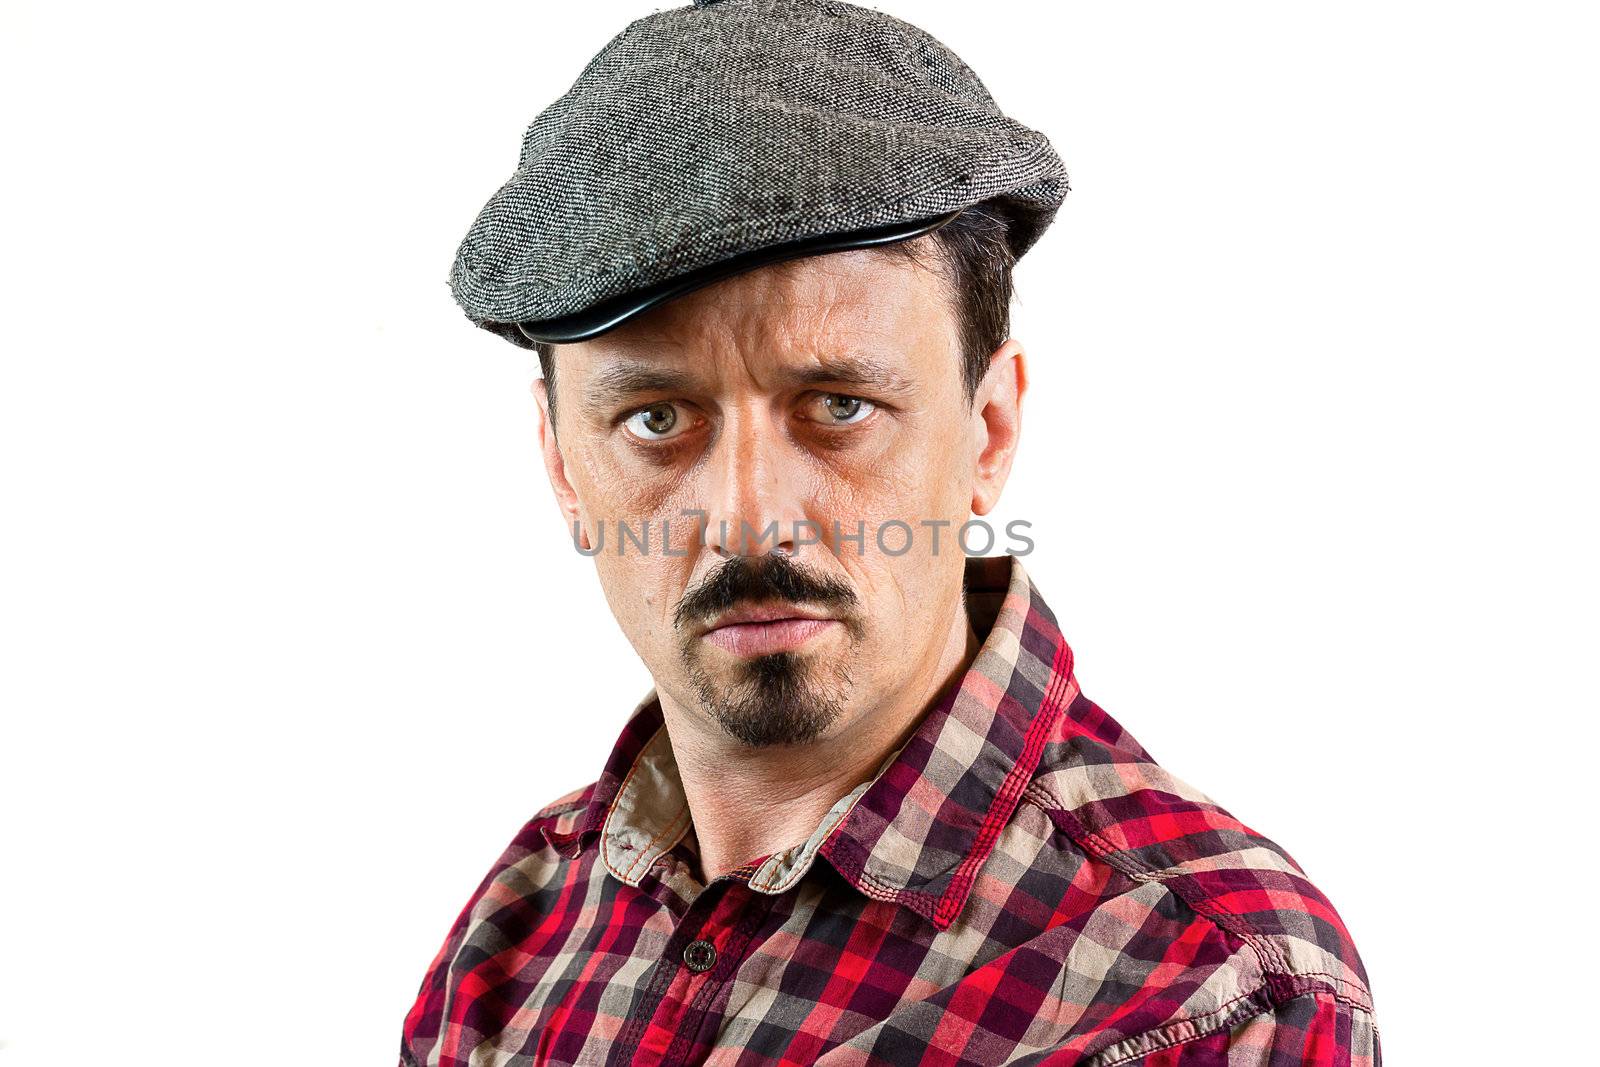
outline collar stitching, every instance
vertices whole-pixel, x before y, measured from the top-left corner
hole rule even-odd
[[[626,794],[627,789],[644,760],[645,753],[665,728],[664,724],[640,749],[621,785],[607,806],[605,815],[601,825],[601,860],[610,872],[629,885],[637,885],[633,874],[646,859],[654,848],[676,828],[680,820],[684,820],[685,824],[682,832],[687,830],[689,810],[687,804],[675,814],[664,829],[655,835],[649,843],[640,850],[626,872],[618,871],[609,858],[609,836],[605,832],[617,805]]]
[[[978,870],[991,853],[1005,823],[1014,811],[1035,771],[1047,738],[1061,718],[1067,695],[1074,687],[1070,667],[1070,653],[1064,643],[1057,647],[1051,667],[1052,679],[1025,736],[1022,751],[998,789],[971,849],[957,867],[950,883],[936,905],[933,921],[941,929],[947,927],[959,913],[975,881]]]

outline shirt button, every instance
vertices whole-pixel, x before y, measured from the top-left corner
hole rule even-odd
[[[717,959],[717,953],[715,947],[709,942],[705,940],[695,940],[686,946],[683,953],[683,958],[686,965],[690,970],[699,973],[708,971],[715,966]]]

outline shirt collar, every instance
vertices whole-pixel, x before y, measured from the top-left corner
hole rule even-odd
[[[796,884],[820,854],[863,894],[907,906],[942,930],[953,922],[1036,768],[1046,739],[1077,693],[1070,648],[1016,556],[972,557],[965,561],[966,611],[983,643],[961,682],[931,707],[907,744],[887,759],[876,775],[836,803],[806,843],[766,858],[740,872],[758,892],[780,893]],[[688,832],[690,819],[654,689],[635,708],[574,832],[545,836],[568,856],[596,840],[608,871],[634,885]]]

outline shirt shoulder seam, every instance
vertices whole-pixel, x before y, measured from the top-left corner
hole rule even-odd
[[[1337,975],[1296,968],[1272,940],[1242,916],[1221,911],[1201,895],[1185,891],[1173,881],[1191,873],[1184,867],[1154,868],[1114,845],[1086,826],[1068,811],[1064,803],[1042,782],[1035,780],[1024,791],[1021,801],[1039,809],[1093,859],[1097,859],[1139,883],[1155,882],[1226,937],[1231,937],[1250,950],[1262,975],[1289,979],[1307,979],[1315,981],[1331,995],[1367,1012],[1372,1012],[1371,992]]]
[[[1197,1024],[1194,1019],[1176,1019],[1134,1034],[1102,1050],[1089,1061],[1090,1067],[1118,1067],[1154,1053],[1163,1051],[1210,1036],[1226,1028],[1279,1011],[1303,997],[1328,997],[1366,1015],[1376,1034],[1370,1007],[1352,1001],[1332,989],[1310,988],[1281,997],[1274,996],[1267,982],[1255,989],[1238,997],[1201,1017],[1203,1024]]]

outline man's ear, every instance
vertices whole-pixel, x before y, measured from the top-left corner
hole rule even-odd
[[[1009,475],[1020,436],[1021,401],[1027,385],[1026,363],[1021,343],[1011,337],[992,355],[989,367],[974,396],[973,415],[976,440],[971,511],[978,515],[987,514],[996,506]]]
[[[551,413],[546,381],[542,377],[533,380],[531,388],[539,410],[539,444],[549,480],[569,536],[573,536],[574,524],[581,524],[580,506],[577,494],[566,475],[564,459],[558,446],[554,421]],[[586,529],[580,525],[576,541],[583,550],[587,551],[591,548]]]

